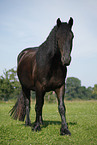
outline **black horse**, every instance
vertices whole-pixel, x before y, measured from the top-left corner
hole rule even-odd
[[[72,48],[73,33],[71,30],[73,24],[73,20],[71,17],[68,23],[64,22],[61,22],[59,18],[57,20],[57,24],[52,30],[44,43],[39,46],[40,47],[30,48],[24,49],[18,56],[18,65],[17,72],[19,80],[21,84],[22,88],[21,96],[18,99],[15,105],[11,110],[11,114],[14,119],[18,119],[23,122],[26,114],[26,125],[31,125],[30,116],[29,118],[30,106],[30,92],[31,90],[35,91],[36,95],[36,104],[35,108],[36,114],[36,119],[33,128],[34,131],[40,131],[40,126],[43,122],[42,115],[42,109],[44,102],[44,97],[45,93],[52,90],[56,92],[58,101],[58,107],[62,122],[62,125],[60,130],[60,134],[63,135],[68,134],[66,135],[71,135],[70,131],[68,129],[66,121],[65,112],[66,111],[64,103],[64,102],[65,80],[67,71],[67,66],[70,64],[71,60],[71,56],[70,56]]]

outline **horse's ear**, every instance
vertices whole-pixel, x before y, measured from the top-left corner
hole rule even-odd
[[[61,21],[59,17],[57,20],[57,26],[59,27],[61,25]]]
[[[70,19],[68,23],[70,25],[70,29],[72,27],[73,23],[73,18],[71,16]]]

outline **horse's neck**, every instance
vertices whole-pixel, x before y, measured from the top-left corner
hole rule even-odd
[[[47,39],[48,53],[52,54],[53,57],[56,52],[57,50],[57,45],[56,34],[57,28],[55,26],[49,35]]]
[[[45,52],[45,55],[49,56],[50,55],[53,57],[57,50],[57,42],[56,37],[57,27],[55,26],[50,33],[45,42],[41,45],[40,46],[40,50],[38,51],[42,51],[40,52],[44,54]]]
[[[56,36],[57,28],[56,25],[50,33],[45,42],[41,45],[40,45],[36,56],[37,64],[42,67],[47,66],[45,65],[50,65],[49,61],[50,62],[51,62],[56,54],[57,50],[57,43]]]

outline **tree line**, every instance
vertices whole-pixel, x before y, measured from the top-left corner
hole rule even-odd
[[[0,76],[0,100],[7,101],[11,99],[16,99],[20,94],[21,90],[21,86],[17,77],[17,73],[15,68],[14,68],[7,70],[5,69],[3,73],[4,74]],[[86,88],[86,87],[81,85],[81,80],[77,79],[79,78],[72,77],[68,77],[66,81],[65,98],[67,100],[77,100],[75,99],[89,100],[93,99],[97,100],[97,84],[94,85],[94,87],[90,87]],[[56,96],[54,92],[52,91],[47,93],[46,92],[45,99],[46,101],[50,102],[54,102],[56,101],[56,97],[53,96]],[[31,92],[31,95],[32,99],[35,99],[35,92]]]

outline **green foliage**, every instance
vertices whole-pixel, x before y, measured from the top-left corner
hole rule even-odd
[[[16,96],[19,96],[21,91],[21,87],[17,77],[16,70],[17,69],[13,68],[7,71],[7,70],[4,71],[2,76],[0,76],[0,100],[8,101],[10,99],[14,99],[18,97]],[[95,84],[93,88],[91,87],[86,88],[85,86],[81,86],[81,82],[78,78],[72,77],[68,77],[66,81],[66,97],[64,97],[68,100],[82,99],[85,100],[95,99],[96,101],[97,97],[97,84]],[[51,103],[55,103],[56,101],[55,93],[52,91],[45,94],[45,101]],[[35,100],[35,92],[32,92],[31,95],[32,99]]]
[[[67,77],[66,84],[66,95],[69,100],[71,100],[73,98],[74,99],[78,98],[77,91],[78,93],[78,90],[81,86],[81,82],[78,78],[70,77],[68,79]]]
[[[55,103],[56,101],[56,96],[54,91],[49,91],[51,92],[47,92],[45,96],[45,101],[49,103]]]
[[[10,102],[6,103],[0,103],[0,145],[48,145],[96,145],[97,143],[97,101],[77,101],[67,102],[66,100],[66,116],[69,129],[71,132],[71,136],[60,136],[60,132],[61,124],[60,116],[58,112],[57,104],[50,104],[46,103],[44,106],[43,111],[44,126],[41,126],[41,131],[39,132],[32,132],[31,127],[26,127],[24,122],[17,121],[12,119],[11,118],[8,113],[14,104],[15,103]],[[31,113],[30,113],[32,125],[35,120],[34,102],[31,106]]]
[[[97,84],[94,85],[93,94],[96,94],[97,96]]]
[[[19,95],[20,88],[20,84],[16,76],[16,70],[14,70],[13,68],[7,71],[7,70],[4,71],[2,76],[0,78],[0,100],[5,100],[6,101],[15,97],[18,95]]]
[[[68,100],[79,99],[88,100],[93,99],[97,99],[96,89],[96,85],[95,84],[94,88],[90,87],[86,88],[85,86],[81,86],[81,82],[78,78],[70,77],[68,79],[67,77],[66,86],[66,99]]]
[[[66,87],[71,89],[72,88],[80,87],[81,86],[81,82],[78,78],[72,77],[68,77],[66,81]]]

